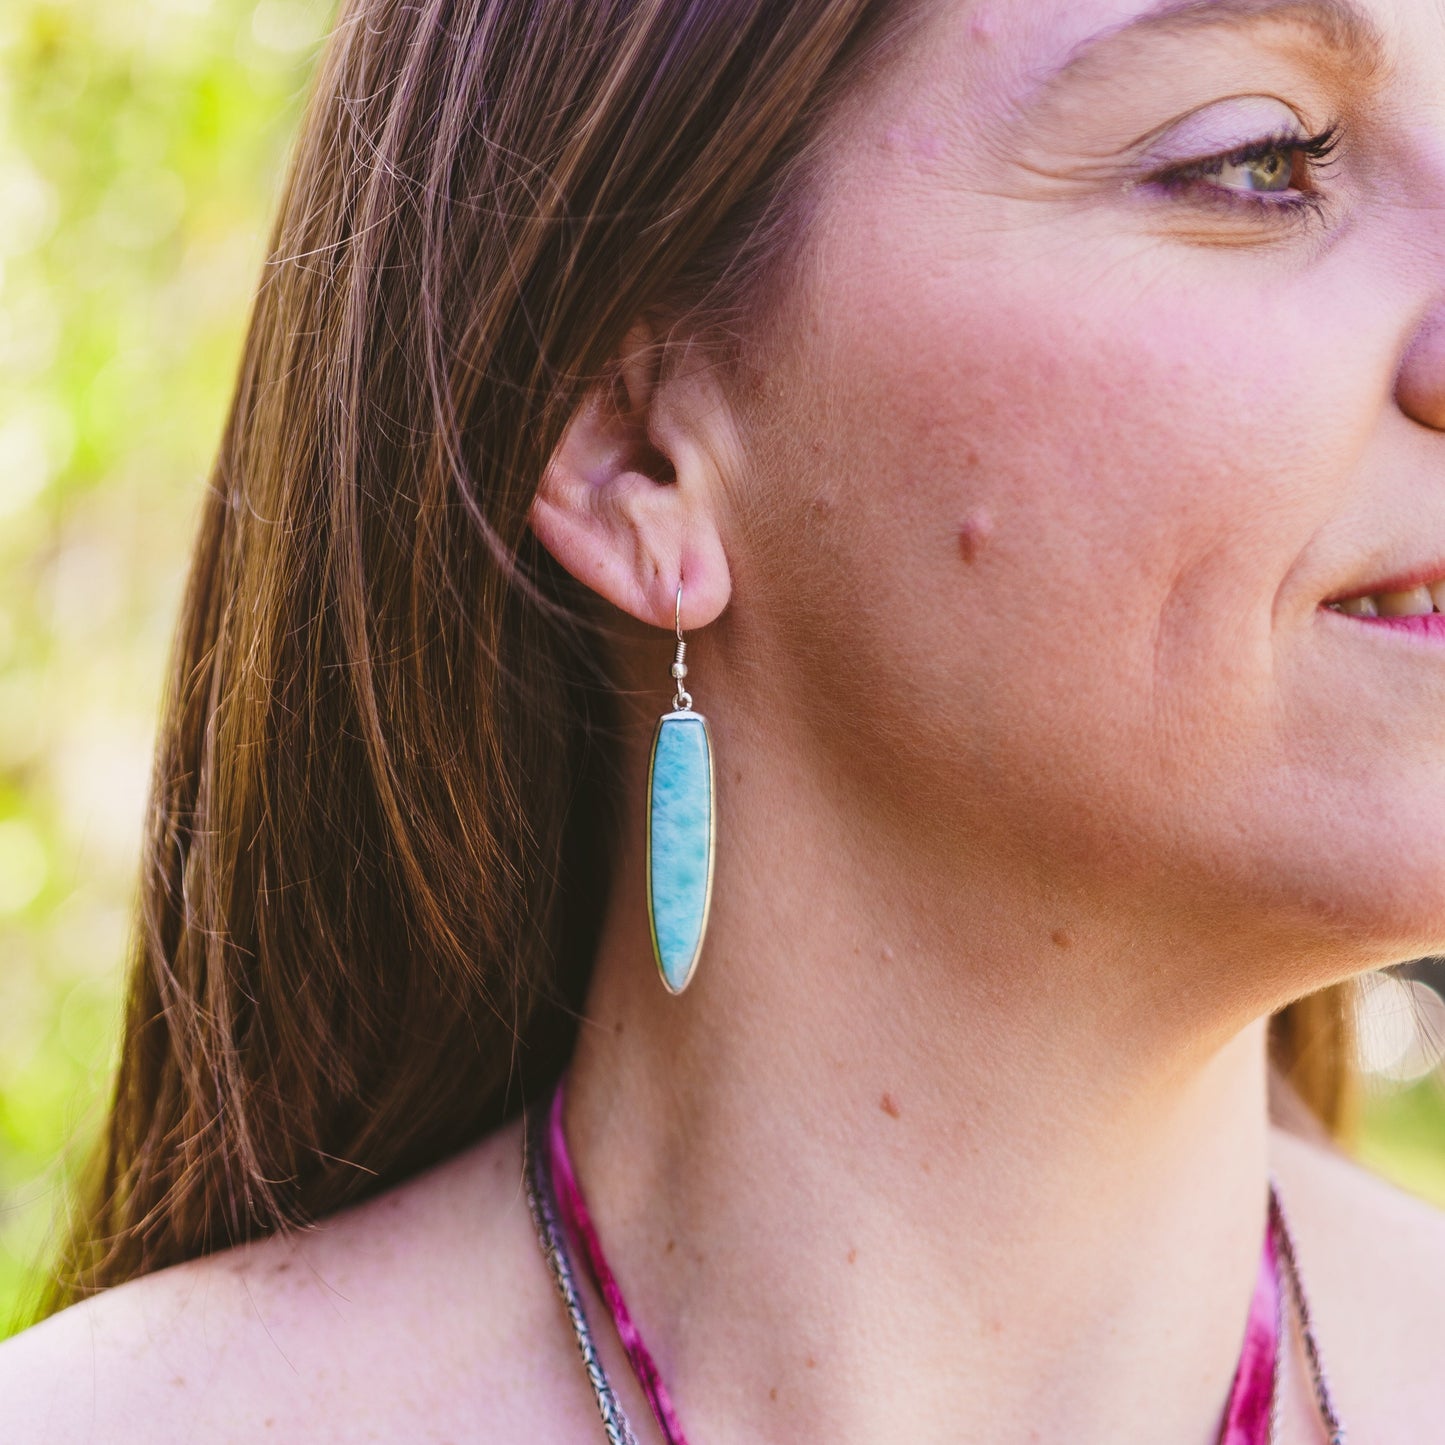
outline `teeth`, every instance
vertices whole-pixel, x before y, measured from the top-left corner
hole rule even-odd
[[[1406,591],[1376,594],[1375,600],[1380,616],[1411,616],[1428,614],[1434,611],[1434,602],[1429,588],[1422,585]]]
[[[1365,596],[1344,600],[1336,605],[1340,611],[1355,616],[1374,617],[1378,616],[1378,610],[1374,599],[1369,596]]]
[[[1445,613],[1445,577],[1434,582],[1402,591],[1377,593],[1328,603],[1328,608],[1351,615],[1369,618],[1426,615],[1436,611]]]

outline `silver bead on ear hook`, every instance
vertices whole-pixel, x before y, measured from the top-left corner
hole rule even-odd
[[[670,668],[671,675],[676,681],[676,689],[673,701],[674,709],[688,710],[692,708],[692,699],[690,694],[685,688],[682,680],[686,677],[688,670],[685,660],[686,645],[680,623],[680,605],[682,593],[682,585],[679,581],[675,602],[675,628],[677,641],[674,660]]]

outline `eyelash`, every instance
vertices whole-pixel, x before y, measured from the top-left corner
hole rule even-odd
[[[1340,121],[1331,121],[1322,131],[1310,136],[1302,136],[1297,132],[1283,131],[1225,153],[1170,167],[1150,177],[1154,184],[1171,193],[1185,190],[1191,183],[1218,171],[1225,165],[1240,165],[1281,151],[1304,157],[1312,176],[1325,168],[1343,133]],[[1205,185],[1199,188],[1203,202],[1239,212],[1241,208],[1255,215],[1274,213],[1285,218],[1303,218],[1323,212],[1326,198],[1318,191],[1299,191],[1290,196],[1275,193],[1235,191],[1225,187]]]

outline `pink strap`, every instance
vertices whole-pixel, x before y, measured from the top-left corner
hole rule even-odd
[[[1274,1229],[1266,1226],[1264,1248],[1247,1322],[1244,1342],[1219,1438],[1219,1445],[1268,1445],[1278,1341],[1280,1281]]]
[[[655,1363],[631,1317],[619,1287],[605,1257],[575,1175],[562,1128],[563,1086],[559,1081],[550,1108],[548,1136],[551,1169],[565,1228],[580,1242],[595,1286],[601,1293],[609,1309],[618,1334],[661,1431],[669,1445],[688,1445]]]

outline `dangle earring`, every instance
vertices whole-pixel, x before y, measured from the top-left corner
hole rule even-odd
[[[646,860],[648,909],[653,952],[664,986],[675,995],[685,990],[696,969],[710,910],[716,841],[715,774],[710,733],[705,717],[693,710],[692,698],[682,682],[688,672],[680,616],[682,586],[679,582],[675,605],[676,650],[670,673],[675,680],[673,710],[659,716],[652,743],[648,782]]]

